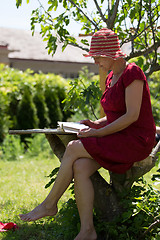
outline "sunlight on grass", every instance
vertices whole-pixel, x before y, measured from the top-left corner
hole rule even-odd
[[[51,188],[45,189],[45,185],[49,180],[48,176],[53,168],[59,166],[59,160],[55,157],[50,158],[46,159],[39,158],[38,159],[34,158],[28,159],[24,159],[20,161],[0,161],[0,177],[1,175],[0,182],[0,221],[5,223],[6,222],[14,222],[23,228],[23,226],[35,226],[35,223],[24,223],[19,219],[18,215],[21,213],[25,213],[31,210],[40,203],[44,200]],[[70,193],[71,192],[67,191],[62,198],[59,204],[59,209],[65,201],[70,197]],[[0,239],[9,239],[8,240],[12,239],[9,233],[0,233]],[[42,227],[47,220],[46,219],[37,221],[36,225],[37,227],[38,222],[43,223]],[[19,240],[30,239],[35,239],[33,238],[27,238],[29,239],[23,237]],[[43,238],[34,238],[37,239],[47,239],[46,236]],[[6,235],[6,237],[4,238],[3,237]],[[19,238],[12,238],[17,239]]]

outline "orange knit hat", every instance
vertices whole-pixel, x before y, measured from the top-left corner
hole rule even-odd
[[[88,54],[84,54],[85,57],[93,57],[97,56],[110,57],[113,59],[121,58],[125,58],[127,56],[121,50],[118,37],[116,33],[115,34],[112,30],[105,28],[104,28],[94,33],[93,37],[92,35],[90,50]]]

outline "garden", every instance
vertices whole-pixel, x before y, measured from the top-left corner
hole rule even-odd
[[[59,203],[59,213],[54,217],[48,217],[35,222],[27,223],[21,221],[18,215],[29,211],[42,202],[49,192],[51,187],[50,183],[54,181],[60,164],[57,158],[53,153],[44,135],[42,134],[28,135],[24,137],[20,136],[9,135],[7,130],[12,129],[43,128],[46,127],[55,128],[57,120],[71,120],[76,121],[83,117],[89,117],[93,119],[99,116],[99,100],[101,92],[99,91],[98,78],[94,76],[85,68],[79,73],[79,78],[72,80],[66,80],[53,74],[33,74],[30,69],[24,72],[1,65],[0,78],[0,97],[1,101],[0,122],[1,141],[0,150],[0,221],[4,223],[13,222],[17,224],[17,229],[0,233],[0,239],[32,240],[43,239],[67,240],[74,239],[80,228],[79,217],[74,198],[74,192],[72,184],[64,195]],[[94,220],[99,239],[103,239],[103,232],[108,231],[110,239],[129,240],[143,239],[150,240],[156,240],[160,239],[159,209],[160,203],[159,196],[160,186],[159,181],[160,177],[159,164],[159,157],[155,167],[141,178],[136,181],[128,195],[121,196],[122,202],[126,207],[126,211],[122,215],[110,222],[104,222],[100,221],[95,211]],[[157,125],[159,124],[160,101],[159,90],[159,73],[154,73],[149,81],[154,118]],[[106,170],[100,168],[100,174],[108,181],[109,175]],[[86,104],[86,108],[82,107]]]

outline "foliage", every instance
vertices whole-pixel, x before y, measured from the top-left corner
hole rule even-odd
[[[35,87],[36,89],[36,91],[34,95],[33,101],[35,104],[35,106],[37,110],[37,116],[39,120],[39,128],[45,128],[45,127],[50,125],[50,120],[48,112],[49,110],[47,106],[44,92],[42,85],[39,83],[37,83]]]
[[[159,230],[160,224],[157,224],[153,227],[151,227],[153,223],[158,222],[160,216],[159,211],[160,202],[159,197],[157,190],[154,190],[152,186],[147,184],[141,178],[137,184],[133,186],[129,194],[129,195],[120,196],[122,200],[121,202],[122,206],[127,210],[117,219],[113,222],[105,224],[106,229],[107,228],[109,236],[113,239],[117,239],[122,240],[124,239],[129,240],[135,240],[135,239],[139,240],[143,239],[147,240],[154,239],[154,240],[159,239]]]
[[[27,143],[28,148],[27,149],[25,152],[25,156],[29,157],[27,158],[32,158],[37,156],[41,156],[41,158],[44,153],[44,157],[47,157],[49,155],[53,155],[53,153],[50,148],[48,142],[46,141],[46,137],[42,134],[32,134],[32,138],[29,138],[25,139]]]
[[[24,147],[23,143],[21,144],[20,138],[21,137],[17,136],[12,135],[14,136],[7,135],[4,140],[2,145],[0,147],[0,156],[1,160],[9,161],[13,161],[18,160],[22,158],[24,153]]]
[[[89,40],[83,36],[79,44],[75,37],[71,35],[68,27],[74,22],[79,23],[82,35],[92,35],[92,33],[103,27],[107,27],[114,30],[118,34],[122,47],[126,43],[129,51],[127,59],[130,59],[134,57],[140,57],[141,65],[142,69],[149,75],[155,71],[160,70],[160,61],[158,49],[160,45],[159,36],[160,38],[159,23],[160,1],[146,0],[124,0],[120,1],[118,0],[114,1],[106,0],[99,1],[91,0],[49,0],[47,9],[46,10],[39,0],[40,5],[39,8],[33,10],[31,18],[31,28],[34,34],[36,24],[39,24],[41,28],[40,32],[42,36],[47,43],[48,52],[54,54],[57,48],[58,42],[63,42],[62,49],[63,51],[68,44],[78,47],[84,50],[88,51]],[[17,8],[21,5],[24,0],[16,0]],[[55,12],[60,12],[56,17]],[[29,0],[26,0],[28,4]]]
[[[24,157],[28,158],[39,157],[43,157],[41,156],[48,157],[49,155],[53,155],[53,153],[50,148],[48,143],[46,140],[45,135],[41,134],[32,134],[32,138],[26,138],[25,140],[28,146],[28,147],[26,150],[25,145],[22,141],[21,143],[21,139],[19,135],[7,135],[2,143],[1,142],[0,149],[0,159],[4,161],[14,161],[23,159]]]
[[[61,77],[53,74],[42,74],[44,73],[35,74],[29,69],[24,72],[14,69],[8,67],[3,65],[0,65],[0,106],[0,142],[4,139],[9,129],[24,129],[52,127],[52,128],[57,126],[57,121],[60,120],[66,121],[71,115],[71,110],[64,112],[64,104],[61,103],[66,96],[68,86],[68,82]]]
[[[7,133],[9,125],[10,125],[9,116],[7,116],[7,106],[8,100],[5,92],[4,91],[0,91],[0,142],[2,141]]]
[[[153,113],[154,119],[157,126],[159,126],[160,124],[160,72],[156,72],[151,75],[151,80],[149,82],[151,97],[151,101]]]
[[[20,129],[26,129],[33,128],[33,129],[37,127],[39,123],[39,118],[38,120],[36,108],[34,102],[33,103],[32,93],[29,88],[30,87],[26,86],[24,88],[24,92],[22,96],[22,98],[18,105],[17,114],[17,128]]]
[[[65,102],[65,108],[66,110],[70,109],[74,111],[74,112],[78,112],[82,119],[83,117],[88,118],[94,118],[94,121],[97,117],[96,115],[97,113],[99,118],[99,101],[102,94],[100,90],[99,84],[99,80],[94,78],[92,73],[89,73],[88,69],[84,67],[80,72],[78,78],[71,81],[70,84],[70,88],[68,93],[67,96],[63,102],[64,104]]]
[[[57,216],[54,218],[55,222],[53,223],[53,227],[55,230],[55,231],[54,235],[57,240],[65,239],[66,240],[74,239],[74,238],[78,233],[80,229],[80,221],[78,212],[75,200],[71,198],[65,203],[64,203]]]

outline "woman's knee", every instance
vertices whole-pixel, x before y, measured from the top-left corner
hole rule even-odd
[[[78,149],[77,145],[80,143],[78,141],[80,140],[72,140],[74,141],[70,141],[67,146],[63,157],[62,159],[62,163],[66,162],[69,163],[73,164],[76,159],[78,159],[77,154],[77,147]]]
[[[79,141],[81,140],[73,140],[69,142],[66,148],[66,151],[73,153],[74,153],[74,152],[78,147],[81,142]]]

